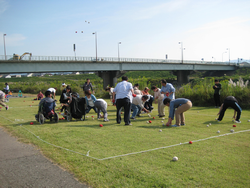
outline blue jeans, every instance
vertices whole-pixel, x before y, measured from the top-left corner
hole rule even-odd
[[[97,110],[95,106],[92,107],[88,105],[86,109],[86,113],[90,113],[88,112],[92,109],[94,109],[94,110],[97,114]]]
[[[138,105],[133,104],[132,103],[131,108],[133,111],[132,118],[133,118],[141,111],[141,107]]]

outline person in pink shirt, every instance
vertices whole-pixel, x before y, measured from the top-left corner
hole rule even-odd
[[[44,98],[44,96],[42,92],[40,90],[37,96],[37,99],[35,100],[40,100]]]

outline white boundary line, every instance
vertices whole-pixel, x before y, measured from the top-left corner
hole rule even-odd
[[[38,139],[43,142],[54,147],[62,149],[68,151],[84,156],[97,160],[101,161],[104,160],[110,159],[127,156],[132,155],[141,154],[139,153],[144,153],[157,150],[164,149],[168,148],[182,145],[187,144],[189,144],[189,142],[182,143],[178,144],[156,148],[142,151],[129,153],[120,155],[103,158],[97,158],[89,156],[90,149],[87,153],[88,154],[83,154],[79,152],[74,151],[63,147],[52,144],[42,139],[38,136],[29,130],[25,127],[20,124],[21,127],[25,129],[25,130],[33,135]],[[238,131],[237,132],[231,133],[226,133],[221,135],[208,137],[208,138],[201,139],[192,141],[192,142],[196,142],[208,140],[214,138],[223,137],[221,136],[226,136],[238,133],[246,132],[250,131],[250,129],[246,130]],[[13,123],[17,123],[9,119],[2,116],[0,116],[1,117]]]

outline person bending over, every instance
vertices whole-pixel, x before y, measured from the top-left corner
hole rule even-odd
[[[230,107],[234,109],[234,113],[233,120],[234,118],[236,123],[241,123],[240,118],[242,109],[241,108],[238,103],[237,99],[233,96],[229,96],[225,98],[223,103],[220,108],[219,113],[216,115],[219,115],[219,118],[216,120],[221,121],[223,119],[225,112],[228,107]],[[236,113],[237,111],[237,115],[236,117]]]

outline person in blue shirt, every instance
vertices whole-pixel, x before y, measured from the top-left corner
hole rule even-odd
[[[184,98],[180,98],[173,100],[172,100],[169,98],[165,98],[163,101],[164,105],[169,106],[169,119],[166,125],[166,126],[170,126],[172,122],[173,119],[174,121],[174,115],[176,119],[176,123],[171,127],[179,127],[181,125],[185,125],[185,119],[184,112],[188,110],[192,107],[192,102],[188,99]]]
[[[176,99],[175,98],[175,90],[174,86],[170,83],[167,83],[166,80],[162,79],[161,82],[162,87],[161,88],[161,94],[164,94],[164,99],[166,98],[170,98],[172,100]]]
[[[86,113],[90,113],[88,112],[92,109],[94,109],[95,113],[97,113],[97,110],[95,106],[94,107],[95,100],[96,102],[96,98],[93,94],[92,95],[90,90],[89,90],[87,91],[85,91],[85,98],[87,107],[86,108]]]

